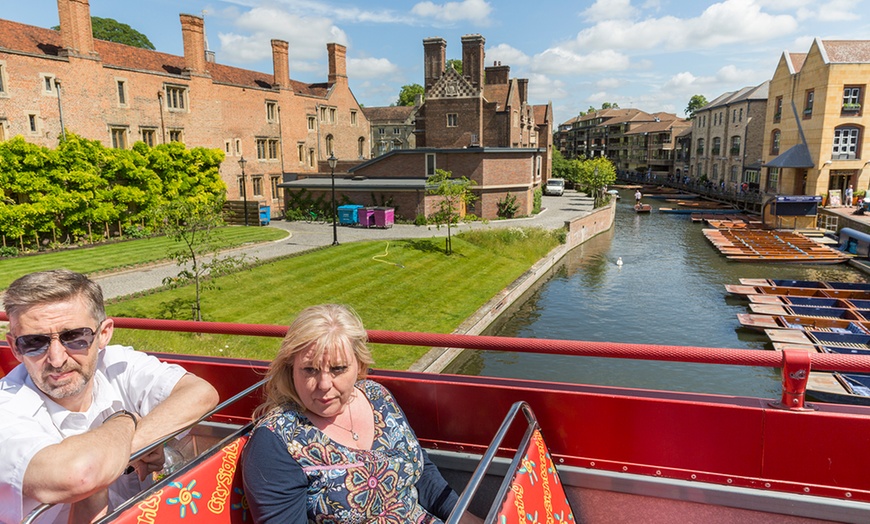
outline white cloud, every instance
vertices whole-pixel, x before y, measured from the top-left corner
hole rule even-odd
[[[763,12],[753,0],[725,0],[709,6],[699,17],[685,19],[669,16],[650,18],[631,24],[621,21],[607,20],[580,32],[577,36],[575,44],[582,49],[658,49],[663,47],[669,50],[678,50],[734,44],[745,45],[769,40],[797,30],[797,21],[791,15],[773,15]]]
[[[631,0],[597,0],[581,14],[589,21],[594,22],[598,22],[610,20],[625,20],[630,19],[637,15],[638,11],[631,4]]]
[[[559,75],[580,74],[585,74],[604,71],[625,70],[629,65],[629,58],[625,55],[613,50],[607,50],[597,51],[587,55],[581,55],[564,48],[557,47],[548,49],[535,57],[531,66],[532,70],[539,73]]]
[[[530,57],[521,51],[507,44],[501,44],[487,49],[485,53],[487,65],[491,65],[494,61],[499,61],[508,66],[527,66],[530,62]]]
[[[595,82],[596,87],[603,90],[616,88],[622,85],[624,83],[620,79],[612,77],[608,77]]]
[[[398,66],[384,58],[364,58],[360,59],[354,58],[350,58],[347,62],[348,73],[349,77],[366,79],[373,78],[381,78],[395,75],[399,70]]]
[[[531,74],[529,80],[529,100],[533,103],[539,103],[543,101],[560,100],[569,98],[569,93],[564,82],[560,80],[551,78],[545,75],[535,74]]]
[[[439,4],[429,1],[420,2],[413,6],[411,12],[418,17],[431,18],[441,22],[446,22],[450,23],[465,20],[472,21],[484,25],[488,24],[490,14],[492,9],[488,1],[482,0],[462,0],[457,2],[447,2],[443,4]]]
[[[813,22],[826,22],[853,21],[859,19],[860,17],[855,8],[857,7],[855,0],[832,0],[822,4],[811,4],[811,8],[802,8],[797,10],[797,16],[799,20]]]

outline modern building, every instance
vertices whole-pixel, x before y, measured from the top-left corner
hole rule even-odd
[[[484,68],[484,37],[476,34],[462,37],[462,75],[446,63],[446,40],[439,38],[424,39],[425,96],[415,115],[416,149],[395,149],[336,175],[336,190],[341,201],[367,206],[391,205],[397,216],[409,220],[431,215],[441,197],[427,194],[427,179],[438,169],[448,170],[456,177],[466,177],[474,182],[474,193],[479,199],[465,211],[487,219],[497,218],[499,203],[516,199],[518,217],[533,211],[535,193],[548,178],[551,171],[552,105],[531,105],[528,100],[528,80],[509,78],[509,67],[498,64]],[[291,192],[304,189],[315,194],[327,191],[332,181],[310,177],[284,184]]]
[[[230,200],[254,200],[271,207],[272,216],[280,216],[284,201],[278,187],[285,178],[324,171],[329,155],[356,162],[371,157],[369,123],[348,85],[345,46],[332,43],[327,45],[329,68],[326,82],[310,84],[291,80],[287,41],[272,40],[273,72],[269,74],[219,64],[207,48],[203,17],[180,14],[184,57],[93,39],[88,0],[58,0],[59,32],[0,19],[0,140],[21,134],[29,142],[50,147],[56,146],[64,129],[114,148],[129,148],[136,140],[155,145],[176,140],[188,146],[222,149],[227,156],[220,169]]]
[[[554,140],[565,158],[594,158],[603,156],[609,159],[618,170],[648,172],[664,175],[675,174],[676,136],[687,128],[691,127],[691,123],[670,113],[647,113],[638,109],[609,108],[590,112],[571,119],[560,125]]]
[[[732,190],[745,183],[752,189],[758,189],[762,158],[762,153],[769,84],[769,80],[761,84],[722,94],[711,102],[696,111],[692,120],[692,140],[695,146],[689,164],[689,177],[696,181],[709,181],[720,187],[724,184],[727,189]]]
[[[867,190],[870,183],[867,130],[870,125],[870,112],[865,112],[863,107],[870,78],[870,41],[816,40],[811,45],[808,53],[783,53],[770,82],[763,150],[762,188],[765,192],[786,195],[823,195],[832,190],[843,190],[851,184],[855,190]]]

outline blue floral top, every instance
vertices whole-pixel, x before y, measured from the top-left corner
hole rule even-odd
[[[371,450],[353,449],[333,441],[310,421],[299,407],[294,405],[274,410],[259,421],[245,449],[243,465],[245,492],[255,522],[330,523],[441,523],[449,514],[458,499],[419,444],[402,411],[388,390],[378,383],[366,380],[355,385],[372,404],[374,415],[374,438]]]

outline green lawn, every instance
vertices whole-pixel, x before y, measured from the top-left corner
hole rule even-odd
[[[17,278],[31,272],[59,268],[65,268],[87,274],[91,274],[139,266],[167,260],[167,252],[179,244],[167,237],[154,237],[96,245],[92,247],[64,250],[41,254],[20,256],[13,258],[0,259],[0,290],[4,289]],[[272,241],[287,237],[288,232],[277,228],[228,226],[220,229],[216,233],[227,248],[250,243]]]
[[[449,333],[488,300],[518,277],[559,243],[565,233],[533,229],[510,228],[485,232],[468,232],[454,237],[454,255],[444,255],[444,238],[349,243],[261,264],[243,272],[215,280],[218,288],[204,292],[203,305],[204,320],[287,325],[301,309],[314,304],[336,302],[350,305],[358,311],[368,329]],[[270,360],[278,349],[279,339],[267,338],[118,330],[114,340],[144,350],[262,359]],[[159,292],[110,304],[107,310],[111,316],[189,319],[192,288]],[[377,368],[406,369],[429,349],[403,346],[373,345]]]

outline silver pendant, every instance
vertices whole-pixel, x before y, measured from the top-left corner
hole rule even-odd
[[[352,431],[351,433],[354,441],[358,441],[359,439],[359,435],[355,432]]]

